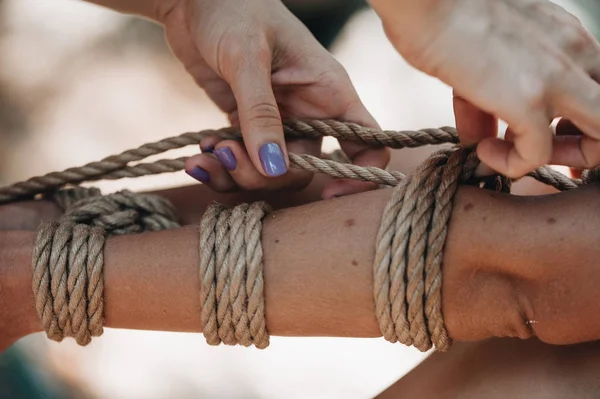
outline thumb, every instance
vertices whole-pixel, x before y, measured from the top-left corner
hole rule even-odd
[[[453,92],[453,105],[457,131],[462,145],[468,147],[474,146],[484,139],[496,136],[498,131],[498,120],[495,116],[480,109],[464,98]]]
[[[236,100],[239,121],[246,149],[253,164],[260,173],[269,177],[279,176],[286,173],[289,165],[281,118],[277,103],[273,92],[271,80],[271,58],[269,53],[262,57],[244,57],[247,61],[243,61],[238,67],[233,79],[229,82]]]

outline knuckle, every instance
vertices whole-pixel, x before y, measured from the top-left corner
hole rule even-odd
[[[242,69],[249,63],[267,64],[270,65],[272,57],[271,47],[266,37],[261,32],[244,32],[240,33],[232,33],[220,39],[217,46],[217,62],[221,75],[229,78],[233,80]]]
[[[528,110],[529,111],[538,111],[543,110],[545,111],[548,107],[548,95],[545,83],[538,78],[528,78],[523,81],[527,82],[521,85],[521,92]]]
[[[250,105],[246,110],[246,115],[253,123],[255,127],[268,128],[272,128],[274,127],[281,128],[282,123],[280,114],[277,105],[267,99],[259,99],[259,100]]]
[[[566,25],[563,30],[564,45],[569,52],[575,54],[580,54],[586,52],[590,48],[593,43],[593,40],[591,35],[581,24],[577,23],[572,23]]]

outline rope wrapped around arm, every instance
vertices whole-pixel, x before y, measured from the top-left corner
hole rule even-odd
[[[103,249],[106,236],[138,233],[179,227],[174,208],[168,201],[157,196],[124,191],[104,196],[98,190],[73,186],[84,182],[174,172],[183,169],[185,158],[133,164],[149,156],[198,143],[206,135],[217,134],[225,138],[242,139],[238,130],[227,128],[185,134],[145,145],[83,166],[32,178],[0,189],[0,204],[41,195],[52,198],[65,212],[59,222],[42,223],[39,228],[33,256],[33,287],[38,315],[49,338],[59,341],[66,337],[74,337],[80,345],[87,345],[92,337],[101,335],[103,322]],[[307,155],[290,154],[292,167],[336,177],[368,181],[396,188],[382,215],[373,268],[375,309],[382,335],[389,341],[411,345],[424,352],[434,346],[443,352],[452,342],[445,328],[441,307],[442,257],[455,193],[459,184],[476,184],[488,189],[506,192],[510,190],[510,180],[499,175],[476,180],[473,173],[479,162],[474,151],[456,146],[435,152],[422,165],[409,175],[377,168],[352,165],[338,155],[323,159]],[[200,252],[199,256],[201,329],[208,343],[265,347],[269,344],[263,292],[261,233],[262,221],[269,209],[263,202],[226,209],[219,205],[210,206],[199,225]],[[449,127],[416,131],[380,131],[337,121],[291,121],[284,124],[285,136],[292,138],[317,138],[327,135],[340,139],[358,141],[369,145],[399,148],[459,142],[456,131]],[[528,175],[561,191],[598,181],[599,171],[585,171],[581,180],[571,179],[545,166]]]

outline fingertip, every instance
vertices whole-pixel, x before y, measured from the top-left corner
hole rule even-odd
[[[189,176],[198,181],[209,186],[216,191],[221,192],[228,192],[237,188],[237,186],[224,167],[220,164],[218,160],[211,156],[204,154],[199,154],[186,159],[185,171]]]
[[[488,138],[480,143],[477,148],[477,154],[480,160],[494,170],[501,174],[514,179],[520,178],[535,169],[549,162],[552,154],[550,147],[550,152],[547,157],[543,149],[537,154],[533,154],[532,161],[523,157],[517,150],[516,146],[512,143],[508,141],[496,138]]]
[[[511,177],[514,177],[509,175],[509,154],[514,145],[510,142],[496,138],[489,138],[480,142],[477,147],[477,155],[482,163],[486,164],[491,168],[501,174]]]
[[[268,142],[261,145],[258,150],[258,156],[260,163],[260,170],[266,177],[276,177],[281,176],[287,173],[289,165],[289,161],[285,145],[274,142]]]
[[[221,141],[220,137],[214,135],[210,135],[205,137],[201,139],[199,146],[202,153],[212,153],[216,145]]]
[[[498,132],[498,118],[491,114],[480,109],[464,98],[455,94],[453,98],[453,107],[457,131],[462,145],[468,147],[473,146],[487,138],[495,137]]]

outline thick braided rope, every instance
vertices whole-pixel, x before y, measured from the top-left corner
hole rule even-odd
[[[145,144],[138,148],[105,158],[98,162],[92,162],[80,167],[69,168],[60,172],[54,172],[11,185],[0,189],[0,204],[6,203],[23,198],[30,198],[38,194],[53,191],[66,185],[98,180],[128,178],[164,173],[176,172],[183,169],[186,158],[166,159],[150,163],[128,164],[171,150],[198,144],[204,136],[216,134],[226,138],[240,139],[241,135],[236,129],[227,128],[219,130],[206,130],[201,132],[187,133],[152,143]],[[412,131],[380,131],[349,123],[328,120],[324,121],[293,121],[285,123],[284,130],[287,137],[296,138],[319,138],[323,136],[331,136],[341,140],[351,140],[374,146],[386,146],[395,149],[435,144],[458,143],[458,137],[455,129],[450,127]],[[292,166],[316,172],[324,173],[337,178],[343,177],[376,182],[380,184],[396,185],[400,175],[376,168],[362,168],[349,164],[341,164],[331,160],[323,160],[312,156],[289,154]],[[569,179],[557,172],[550,169],[534,171],[531,176],[560,190],[570,189],[582,183],[579,181]]]
[[[478,163],[472,151],[456,147],[452,149],[439,151],[428,158],[419,168],[409,175],[394,189],[393,194],[384,211],[378,235],[374,267],[374,294],[377,316],[382,334],[389,341],[412,345],[422,351],[429,350],[434,343],[437,350],[445,351],[451,344],[444,325],[441,309],[441,267],[443,250],[452,208],[452,200],[460,182],[465,182],[470,179]]]
[[[36,309],[48,338],[60,342],[66,337],[74,337],[79,345],[87,345],[93,336],[100,336],[103,331],[103,253],[105,234],[101,228],[69,223],[43,222],[38,231],[33,257],[33,276],[32,287],[35,295]]]
[[[151,155],[197,143],[207,134],[218,134],[226,138],[240,139],[239,131],[228,129],[190,133],[152,143],[79,167],[38,177],[0,189],[0,204],[49,192],[65,211],[61,225],[43,224],[40,228],[34,256],[34,287],[37,311],[50,338],[58,340],[73,335],[82,345],[89,341],[89,336],[101,333],[101,313],[97,304],[103,302],[96,297],[83,300],[80,287],[94,284],[93,292],[101,292],[101,259],[97,238],[91,253],[88,235],[96,237],[104,230],[109,234],[128,234],[151,230],[160,230],[178,226],[173,209],[167,201],[151,195],[135,194],[125,191],[102,197],[95,189],[74,188],[60,191],[63,186],[93,180],[112,179],[178,171],[184,167],[185,158],[128,165]],[[374,266],[376,310],[382,333],[391,342],[399,341],[427,351],[433,344],[442,351],[450,345],[441,314],[441,261],[453,196],[459,181],[466,182],[471,175],[477,162],[473,153],[468,150],[454,148],[436,153],[405,180],[404,174],[304,155],[289,154],[292,166],[314,172],[325,173],[333,177],[357,179],[397,187],[383,217]],[[260,212],[252,205],[229,210],[212,207],[203,219],[201,233],[202,323],[208,343],[268,346],[262,295],[260,221],[265,211],[260,204]],[[358,141],[370,145],[397,148],[458,142],[453,128],[430,129],[413,132],[382,132],[353,124],[333,121],[297,121],[284,124],[287,137],[314,138],[329,135],[340,139]],[[585,171],[581,180],[571,179],[545,166],[531,173],[531,177],[564,191],[598,180],[598,171]],[[486,179],[485,187],[503,191],[509,190],[510,181],[496,176]],[[79,225],[74,223],[96,226],[94,234]],[[91,265],[85,274],[81,268],[83,262]],[[240,288],[246,277],[246,291]]]
[[[249,346],[253,344],[261,350],[269,346],[269,337],[266,327],[263,291],[261,232],[263,218],[269,210],[267,203],[259,202],[250,205],[242,204],[230,210],[218,205],[210,206],[203,216],[200,226],[200,242],[199,251],[200,257],[201,303],[201,323],[203,334],[210,345],[224,344]]]
[[[173,228],[178,226],[172,206],[162,197],[144,194],[136,194],[126,191],[102,196],[99,190],[76,187],[56,192],[52,199],[65,211],[59,222],[44,222],[39,226],[32,260],[33,276],[32,285],[38,315],[49,338],[60,342],[66,337],[73,337],[79,345],[88,345],[92,338],[103,334],[103,252],[106,235],[118,235]]]

